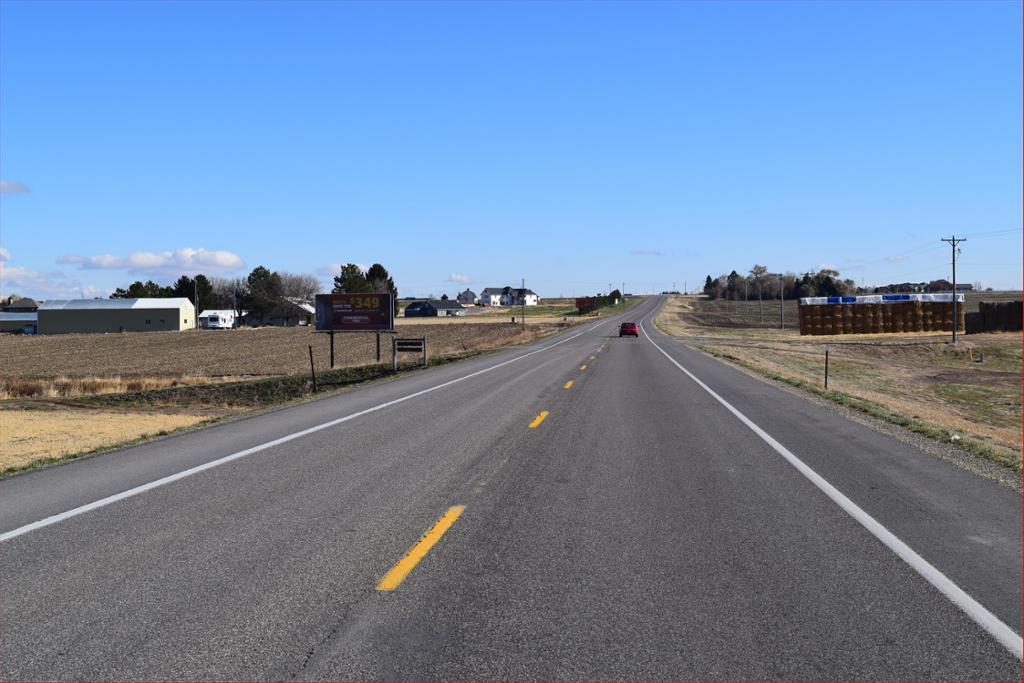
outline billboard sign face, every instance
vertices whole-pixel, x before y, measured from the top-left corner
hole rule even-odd
[[[317,294],[315,299],[316,319],[316,330],[321,331],[339,332],[356,331],[394,331],[393,301],[391,293],[370,293]]]

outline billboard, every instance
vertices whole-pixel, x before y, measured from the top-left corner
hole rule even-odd
[[[393,305],[391,293],[371,293],[317,294],[315,299],[316,327],[317,331],[343,332],[350,331],[394,331]]]

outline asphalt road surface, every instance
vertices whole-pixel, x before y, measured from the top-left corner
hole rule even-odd
[[[616,337],[618,318],[583,326],[552,338],[313,402],[0,481],[0,676],[5,679],[544,679],[1021,679],[1021,497],[1013,492],[721,364],[656,331],[648,318],[661,301],[651,298],[625,315],[644,324],[639,339]]]

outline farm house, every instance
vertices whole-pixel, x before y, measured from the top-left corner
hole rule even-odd
[[[135,299],[90,299],[54,300],[43,302],[38,311],[38,333],[45,334],[119,332],[140,331],[179,331],[195,327],[195,308],[188,298],[139,298]]]
[[[517,288],[506,286],[502,288],[485,288],[481,294],[480,303],[485,306],[535,306],[539,304],[539,295],[527,288]]]
[[[406,307],[404,314],[405,317],[437,317],[464,316],[466,312],[463,306],[459,302],[448,300],[429,300],[415,302]]]

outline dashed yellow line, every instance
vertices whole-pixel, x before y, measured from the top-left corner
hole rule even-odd
[[[538,427],[544,420],[548,416],[549,412],[547,411],[541,411],[534,419],[529,425],[529,429],[534,429]]]
[[[567,389],[571,388],[573,384],[573,380],[570,380],[565,383],[563,388],[566,389]]]
[[[375,588],[379,591],[393,591],[398,587],[413,569],[454,523],[464,510],[465,505],[457,505],[449,508],[445,513],[380,581]]]
[[[579,369],[582,370],[586,370],[587,366],[586,364],[582,364]]]

